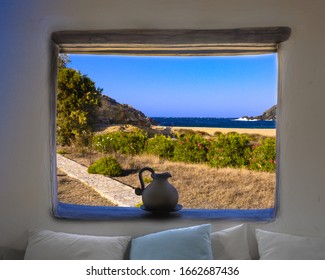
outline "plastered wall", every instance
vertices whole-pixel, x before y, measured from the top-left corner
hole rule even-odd
[[[115,0],[90,0],[49,1],[39,0],[0,0],[0,133],[0,245],[23,249],[26,245],[28,228],[45,228],[60,231],[93,234],[116,235],[137,235],[169,228],[212,222],[214,230],[241,223],[234,221],[188,221],[183,220],[161,221],[120,221],[82,222],[53,219],[50,210],[51,189],[50,182],[50,123],[51,73],[50,69],[51,47],[50,35],[53,31],[64,30],[74,30],[143,28],[158,29],[213,29],[247,27],[287,26],[292,28],[292,34],[289,40],[280,47],[279,58],[280,65],[279,74],[279,140],[280,144],[278,185],[279,189],[279,207],[278,216],[273,223],[250,223],[252,229],[258,227],[281,232],[312,235],[325,237],[325,127],[324,120],[325,88],[325,40],[323,29],[325,25],[325,2],[321,0],[306,1],[302,0],[291,1],[287,0],[248,0],[244,1],[224,0]]]

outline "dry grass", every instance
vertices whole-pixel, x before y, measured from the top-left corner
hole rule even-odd
[[[151,166],[157,173],[168,171],[173,175],[169,180],[177,189],[180,197],[179,202],[186,208],[204,208],[208,209],[215,208],[250,209],[266,208],[273,207],[274,203],[275,177],[275,173],[260,172],[256,172],[243,169],[221,168],[223,169],[212,168],[203,164],[189,164],[172,162],[160,159],[158,157],[150,155],[143,155],[132,157],[119,157],[119,161],[125,169],[134,170],[138,170],[145,166]],[[138,174],[134,173],[124,177],[120,177],[116,179],[135,187],[139,186]],[[150,173],[148,173],[147,177],[150,177]]]
[[[100,195],[95,190],[79,181],[69,176],[63,171],[58,169],[57,171],[58,185],[58,198],[60,202],[67,203],[83,205],[102,206],[115,206],[115,205]]]
[[[221,168],[223,169],[212,168],[203,164],[190,164],[171,162],[152,155],[127,156],[123,155],[115,155],[122,166],[124,171],[123,176],[113,178],[135,188],[140,186],[138,176],[138,172],[142,167],[149,166],[155,169],[157,173],[168,171],[173,175],[169,180],[177,189],[179,193],[179,202],[185,208],[190,208],[221,209],[225,208],[230,209],[257,209],[274,207],[275,185],[275,173],[259,172],[250,171],[245,169],[241,169]],[[85,152],[79,153],[70,148],[65,155],[70,158],[88,167],[94,160],[102,156],[96,152],[88,154]],[[144,175],[150,178],[150,173]]]

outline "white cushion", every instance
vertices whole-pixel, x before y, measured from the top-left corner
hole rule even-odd
[[[251,259],[247,237],[247,233],[245,225],[241,225],[230,228],[214,232],[211,233],[211,240],[213,256],[213,259],[218,260],[246,260]]]
[[[325,258],[325,239],[323,238],[305,236],[301,236],[279,233],[277,233],[256,229],[256,236],[258,244],[258,248],[260,259],[265,260],[313,260],[317,259],[324,260]]]
[[[124,254],[132,237],[126,236],[107,237],[101,236],[95,236],[72,234],[59,232],[55,232],[47,230],[31,231],[25,255],[25,259],[30,260],[119,260],[123,259]]]

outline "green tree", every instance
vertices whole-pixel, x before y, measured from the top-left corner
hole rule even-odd
[[[96,88],[95,83],[89,78],[81,73],[81,72],[66,66],[69,60],[66,56],[63,60],[59,58],[58,84],[57,107],[57,142],[61,145],[68,145],[75,144],[81,140],[83,142],[92,131],[96,120],[98,103],[99,103],[99,95],[102,91],[102,89]]]
[[[66,68],[68,63],[70,63],[71,62],[69,56],[66,54],[59,54],[58,59],[58,66],[59,72],[62,68]]]

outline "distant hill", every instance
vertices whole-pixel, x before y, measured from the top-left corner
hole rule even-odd
[[[247,117],[249,116],[243,116],[242,118],[250,119],[267,120],[276,120],[276,112],[277,106],[275,105],[273,106],[267,110],[261,115],[257,116],[253,116]]]
[[[149,127],[155,124],[155,122],[144,114],[144,113],[136,109],[129,105],[125,104],[119,104],[116,100],[104,95],[100,95],[100,105],[98,109],[97,120],[97,126],[104,126],[116,124],[130,124],[139,127]]]

